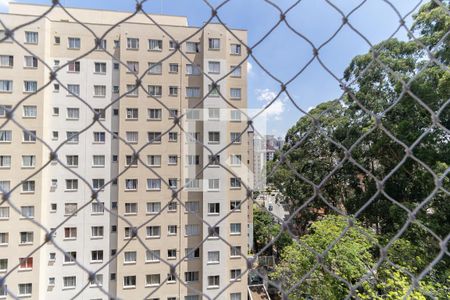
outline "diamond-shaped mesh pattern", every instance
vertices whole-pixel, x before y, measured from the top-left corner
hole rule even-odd
[[[399,25],[388,39],[393,38],[399,30],[406,30],[410,39],[410,47],[414,47],[421,63],[409,68],[406,74],[385,55],[390,42],[374,45],[351,23],[351,16],[365,5],[364,0],[346,15],[336,1],[322,0],[342,17],[341,25],[323,44],[316,44],[289,23],[289,15],[302,1],[297,1],[284,11],[275,1],[262,0],[279,13],[279,20],[253,45],[247,45],[222,21],[221,12],[232,1],[228,0],[214,6],[207,0],[202,1],[211,11],[203,26],[184,40],[177,41],[142,8],[146,0],[137,1],[133,12],[99,35],[69,12],[58,0],[54,0],[44,15],[9,29],[0,18],[5,35],[1,43],[8,39],[38,60],[49,72],[49,79],[35,91],[16,101],[15,105],[5,113],[5,119],[1,121],[0,130],[12,123],[31,135],[50,152],[49,160],[23,181],[31,179],[56,162],[80,180],[92,193],[91,199],[69,215],[55,228],[47,228],[35,219],[27,220],[45,232],[45,240],[30,251],[28,258],[38,253],[49,242],[65,256],[67,250],[53,239],[54,233],[72,218],[94,202],[100,202],[101,195],[93,185],[58,156],[60,150],[68,143],[68,138],[54,148],[42,137],[27,129],[16,116],[20,106],[26,104],[28,99],[56,83],[91,111],[92,122],[77,134],[81,136],[95,125],[99,125],[110,135],[128,146],[133,153],[132,161],[148,166],[139,153],[174,129],[186,132],[181,124],[184,114],[175,118],[172,126],[139,149],[102,123],[100,115],[89,102],[71,91],[65,82],[59,80],[59,74],[70,62],[55,68],[15,37],[14,33],[42,19],[54,9],[60,7],[72,19],[89,32],[98,44],[72,61],[77,61],[92,54],[113,29],[141,13],[162,32],[175,42],[175,51],[157,63],[162,63],[177,53],[194,65],[182,49],[186,42],[214,21],[220,23],[224,29],[243,45],[246,54],[237,67],[244,66],[250,57],[260,69],[280,86],[277,95],[258,113],[248,117],[247,125],[241,134],[253,129],[253,121],[284,95],[296,109],[303,121],[295,130],[288,133],[285,144],[273,163],[268,165],[267,178],[277,186],[289,202],[289,217],[283,219],[272,216],[280,225],[281,230],[253,255],[240,255],[248,261],[240,276],[255,272],[276,288],[283,299],[309,298],[316,299],[314,294],[296,294],[295,290],[317,279],[317,272],[330,276],[343,287],[347,299],[360,298],[359,291],[372,280],[379,269],[387,265],[407,276],[408,288],[401,293],[400,298],[409,298],[416,290],[430,298],[439,298],[432,290],[423,288],[421,283],[440,262],[448,266],[450,233],[432,231],[427,220],[435,215],[429,205],[438,197],[444,202],[450,201],[448,186],[449,167],[445,164],[439,171],[431,156],[418,155],[417,149],[444,143],[448,149],[449,127],[449,99],[431,100],[434,90],[418,96],[415,84],[431,68],[448,76],[449,10],[448,1],[431,0],[430,5],[441,8],[448,23],[441,24],[441,34],[431,42],[424,40],[405,24],[405,20],[424,3],[418,2],[414,10],[403,16],[392,1],[384,0],[379,4],[388,5],[398,17]],[[271,69],[265,66],[254,52],[283,23],[297,38],[311,46],[311,57],[292,78],[285,80],[278,79]],[[339,98],[320,110],[306,111],[292,98],[288,88],[316,60],[326,72],[336,80],[343,92]],[[335,251],[342,240],[354,230],[366,238],[379,253],[375,263],[367,267],[367,273],[354,280],[348,279],[326,262],[330,252]],[[299,278],[273,277],[258,267],[258,263],[286,232],[305,251],[315,259],[310,269],[305,270]],[[320,53],[344,28],[349,29],[369,45],[370,51],[364,63],[350,67],[350,73],[343,78],[333,72],[322,59]],[[389,251],[413,226],[419,228],[438,245],[432,260],[425,262],[425,267],[414,271],[398,264],[389,257]],[[342,216],[348,222],[338,236],[329,242],[325,248],[318,250],[300,238],[308,229],[308,213],[320,217],[326,214]],[[387,240],[376,239],[372,233],[375,229],[368,223],[369,232],[355,225],[368,219],[366,213],[381,201],[391,207],[396,207],[402,223]],[[419,169],[430,189],[422,192],[423,197],[415,203],[404,204],[400,190],[398,195],[390,195],[385,186],[396,184],[395,176],[404,171],[406,165]],[[336,135],[337,125],[329,123],[333,118],[344,117],[341,112],[350,110],[357,111],[359,121],[343,120],[349,127],[366,126],[355,131],[351,137],[341,139]],[[105,208],[105,212],[127,224],[131,229],[131,237],[136,239],[143,248],[150,251],[140,232],[159,215],[152,216],[144,224],[135,224],[112,209]],[[103,109],[108,110],[138,88],[169,111],[165,103],[152,95],[142,82],[149,72],[149,67],[141,75],[135,74],[135,87],[118,97]],[[405,138],[398,135],[401,119],[426,116],[428,121],[418,120],[421,134]],[[379,152],[370,148],[373,140],[383,140],[387,148],[392,148],[392,160],[383,171],[376,166]],[[350,208],[338,200],[340,196],[333,194],[336,186],[355,191],[355,183],[364,196]],[[91,281],[95,281],[95,275],[127,249],[131,239],[105,262],[95,269],[80,263],[72,257],[77,267],[83,270]],[[188,289],[206,299],[212,299],[208,295],[192,288],[177,272],[177,267],[188,254],[174,262],[160,258],[174,276]],[[21,214],[20,205],[14,200],[21,186],[22,182],[3,192],[1,203]],[[380,104],[375,99],[383,95],[367,95],[361,87],[371,79],[376,84],[382,86],[390,97]],[[20,268],[18,264],[9,267],[8,271],[0,276],[0,285],[7,285],[9,276]],[[131,164],[102,185],[101,189],[124,177],[131,167]],[[398,108],[406,101],[418,112],[415,116],[405,115]],[[217,80],[202,69],[201,74],[215,87],[234,70]],[[210,224],[194,213],[196,218],[206,225],[212,236],[215,227],[225,220],[229,214],[216,223]],[[172,192],[172,200],[184,207],[185,203],[179,199],[179,194],[186,187],[182,186]],[[309,167],[309,171],[297,162],[305,157],[317,159]],[[170,183],[154,169],[146,167],[168,188]],[[219,92],[220,99],[230,107],[238,109],[227,96]],[[243,184],[247,192],[241,205],[251,200],[253,196],[251,188]],[[227,290],[234,282],[223,284],[217,298],[225,297]],[[213,155],[223,152],[228,146],[216,153],[201,141],[195,141]],[[288,173],[284,188],[278,176],[281,170]],[[90,284],[89,280],[73,298],[80,297]],[[96,288],[110,298],[115,297],[98,284]],[[13,289],[7,289],[8,296],[19,298]],[[236,174],[224,164],[219,163],[231,176]],[[157,288],[141,297],[147,299],[157,292]],[[118,59],[114,54],[102,49],[113,61]],[[226,236],[218,236],[221,241],[231,247]],[[292,189],[298,189],[298,199],[292,198]],[[345,178],[346,174],[358,174],[358,178]],[[270,212],[262,205],[255,202],[259,209]],[[127,62],[118,60],[124,68],[128,68]],[[377,71],[383,78],[372,78]],[[323,146],[312,153],[311,147]],[[198,107],[208,97],[209,93],[199,102]],[[162,278],[160,287],[169,279]],[[168,204],[160,209],[160,213],[168,208]]]

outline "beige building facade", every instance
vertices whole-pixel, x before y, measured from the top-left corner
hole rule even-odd
[[[249,175],[253,162],[245,114],[247,106],[246,31],[227,29],[219,24],[209,24],[201,28],[189,26],[186,17],[138,14],[126,20],[130,13],[69,8],[70,16],[60,8],[55,8],[42,18],[15,31],[14,38],[0,42],[0,191],[3,197],[0,207],[0,278],[7,276],[0,290],[0,299],[9,299],[13,296],[36,299],[68,299],[76,296],[80,299],[201,299],[202,294],[218,299],[247,299],[246,259],[251,226],[251,205],[246,187],[253,185]],[[11,3],[9,14],[0,14],[1,21],[10,29],[33,20],[48,10],[47,6]],[[58,160],[49,161],[50,153],[57,149]],[[51,230],[52,241],[45,243],[46,229]],[[97,45],[93,33],[100,36],[108,32]],[[57,80],[48,81],[55,70]],[[181,43],[180,52],[172,38]]]

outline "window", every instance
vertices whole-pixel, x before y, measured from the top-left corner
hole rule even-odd
[[[219,50],[220,48],[220,39],[218,38],[209,38],[208,41],[209,49],[212,50]]]
[[[237,143],[235,144],[241,143],[241,133],[239,132],[231,132],[230,135],[230,139],[232,143]]]
[[[217,85],[214,89],[212,85],[208,85],[208,90],[210,91],[209,94],[210,97],[218,97],[220,94],[220,85]]]
[[[241,99],[241,89],[239,88],[231,88],[230,91],[230,98],[235,99]]]
[[[147,226],[146,229],[146,234],[148,238],[159,238],[161,233],[161,231],[160,226]]]
[[[216,275],[214,276],[208,276],[208,288],[218,288],[220,284],[220,276]]]
[[[160,143],[161,141],[161,132],[148,132],[148,141],[151,143]]]
[[[103,251],[101,250],[94,250],[92,251],[91,252],[91,262],[99,262],[103,261]]]
[[[168,137],[168,141],[171,142],[177,142],[178,140],[178,133],[176,132],[169,132]]]
[[[36,161],[36,157],[33,155],[23,155],[22,158],[22,167],[30,168],[35,166]],[[0,159],[1,161],[1,156]]]
[[[26,181],[22,182],[22,192],[27,193],[34,193],[35,191],[35,181],[28,180],[30,181]]]
[[[151,214],[155,214],[159,212],[160,212],[161,208],[161,202],[147,202],[147,213]]]
[[[12,136],[12,131],[10,130],[0,130],[0,142],[11,142]]]
[[[6,272],[8,268],[8,259],[0,259],[0,272]],[[0,292],[0,296],[2,295]]]
[[[176,109],[169,109],[169,119],[176,118],[178,115],[178,110]]]
[[[201,69],[199,65],[187,64],[186,65],[186,75],[201,75]]]
[[[67,154],[66,159],[67,166],[72,167],[77,167],[78,165],[78,155],[68,155]]]
[[[93,167],[104,167],[105,165],[105,156],[103,155],[93,155]]]
[[[220,212],[220,203],[208,203],[208,214],[219,214]]]
[[[129,84],[126,86],[127,90],[127,95],[130,96],[138,96],[138,92],[139,88],[135,85]]]
[[[124,276],[124,279],[123,284],[124,288],[134,288],[136,285],[136,276]]]
[[[146,261],[149,262],[159,262],[160,260],[160,250],[147,250],[146,253]]]
[[[95,73],[106,73],[106,63],[99,62],[95,62],[94,65],[95,69],[94,70]]]
[[[127,65],[128,71],[129,73],[133,73],[135,74],[139,73],[139,62],[135,61],[127,61]]]
[[[199,279],[199,272],[197,271],[191,271],[189,272],[185,272],[185,281],[187,282],[191,282],[198,281]]]
[[[209,251],[208,254],[208,263],[219,263],[220,261],[220,251]]]
[[[149,274],[151,275],[146,275],[146,285],[149,286],[158,286],[160,283],[160,274]],[[157,299],[152,299],[155,300]]]
[[[185,204],[185,208],[186,212],[190,213],[194,213],[199,211],[199,202],[197,201],[187,201]]]
[[[19,258],[19,269],[21,270],[28,269],[32,269],[33,265],[33,257],[28,257],[24,258]]]
[[[105,180],[103,179],[93,179],[92,182],[93,182],[92,185],[94,190],[98,190],[103,189],[105,184]]]
[[[200,156],[198,155],[186,155],[186,161],[187,165],[199,165],[200,160]]]
[[[199,53],[200,51],[200,43],[196,42],[186,42],[186,51],[188,52],[195,53]]]
[[[216,131],[211,131],[209,132],[208,133],[208,142],[211,143],[220,143],[220,132]]]
[[[13,67],[14,63],[14,57],[11,55],[0,55],[0,67]]]
[[[125,203],[125,214],[137,214],[138,211],[138,207],[137,203]]]
[[[30,296],[32,293],[32,283],[23,283],[18,285],[19,289],[19,296]]]
[[[32,232],[20,232],[20,244],[29,244],[33,243],[34,235],[34,233]]]
[[[237,200],[235,200],[230,202],[230,210],[235,211],[240,211],[241,207],[241,201]]]
[[[230,300],[241,300],[241,293],[230,293]]]
[[[188,109],[186,112],[186,118],[189,120],[196,120],[200,119],[200,110],[198,109]]]
[[[38,32],[35,32],[25,31],[25,43],[33,44],[37,44],[38,42]]]
[[[149,85],[148,88],[148,92],[150,96],[157,97],[161,97],[162,95],[162,86],[158,85]]]
[[[175,249],[168,249],[168,259],[176,259],[177,255],[177,250]]]
[[[198,87],[187,87],[186,90],[186,97],[193,98],[199,98],[200,96],[200,88]]]
[[[119,92],[119,86],[115,86],[117,85],[113,86],[113,93],[118,94]]]
[[[230,76],[233,77],[241,77],[241,70],[242,70],[241,66],[231,66],[230,69],[231,67],[231,72]]]
[[[68,40],[68,48],[71,49],[80,49],[81,45],[81,41],[80,38],[73,37],[69,37]]]
[[[0,168],[10,168],[11,166],[11,156],[7,155],[0,155]]]
[[[162,64],[160,63],[153,63],[151,62],[147,64],[149,69],[148,74],[154,74],[158,75],[162,73]]]
[[[33,105],[24,105],[23,108],[23,117],[26,118],[35,118],[37,115],[37,106]]]
[[[241,55],[241,45],[239,44],[231,44],[231,54],[236,55]]]
[[[230,188],[241,188],[241,180],[240,178],[232,177],[234,178],[230,178]]]
[[[137,166],[138,164],[138,160],[133,157],[133,155],[126,155],[125,165],[128,166]]]
[[[58,140],[59,136],[59,132],[57,131],[52,131],[52,140]]]
[[[77,255],[76,251],[68,251],[70,252],[66,252],[64,256],[64,263],[74,263],[76,260]]]
[[[38,66],[38,61],[37,57],[33,56],[24,56],[24,67],[27,68],[37,68]]]
[[[98,113],[99,119],[100,120],[105,119],[105,109],[95,108],[94,107],[94,111],[97,115]]]
[[[209,236],[208,238],[211,239],[215,238],[215,239],[219,238],[220,234],[220,227],[216,226],[214,228],[213,226],[213,231]]]
[[[230,226],[230,234],[240,234],[241,232],[241,224],[239,223],[231,223]]]
[[[138,141],[138,132],[136,131],[127,131],[126,134],[126,138],[127,142],[132,143],[137,143]]]
[[[218,108],[208,108],[208,116],[209,120],[219,120],[220,118],[220,109]]]
[[[169,202],[167,209],[168,212],[173,212],[177,211],[177,203],[178,202],[173,201]]]
[[[126,119],[129,120],[137,120],[138,118],[138,108],[127,108],[126,111]]]
[[[234,166],[240,166],[241,164],[241,157],[242,159],[241,155],[232,154],[231,156],[230,154],[230,164]]]
[[[2,180],[0,182],[0,193],[3,192],[9,192],[10,190],[10,181],[6,181]]]
[[[168,235],[176,235],[177,233],[177,225],[168,225]]]
[[[68,84],[67,87],[69,94],[70,95],[74,96],[72,95],[78,96],[80,93],[80,86],[77,84]]]
[[[138,182],[138,180],[136,179],[125,179],[125,190],[137,190]]]
[[[21,206],[21,213],[22,217],[29,218],[34,218],[35,211],[34,206]]]
[[[57,107],[53,107],[53,114],[54,116],[58,116],[59,114],[59,108]]]
[[[67,108],[67,119],[74,120],[80,119],[79,118],[79,108]]]
[[[160,109],[148,109],[148,118],[151,120],[161,120],[162,116],[162,110]]]
[[[9,240],[9,233],[5,232],[0,232],[0,245],[4,245],[8,244]]]
[[[66,276],[64,277],[63,278],[63,287],[66,288],[75,288],[76,286],[76,276]]]
[[[136,258],[137,256],[136,251],[125,251],[124,254],[124,262],[127,263],[134,263],[136,262]]]
[[[147,190],[160,190],[161,188],[161,179],[157,178],[159,179],[147,179]]]
[[[176,63],[170,63],[169,66],[169,73],[178,73],[179,71],[179,65]]]
[[[234,269],[230,270],[230,280],[240,280],[241,274],[241,269]]]
[[[68,67],[68,71],[71,72],[80,72],[80,62],[78,61],[71,61],[70,63],[69,61]]]
[[[199,179],[191,178],[185,178],[185,188],[190,189],[198,189],[200,186],[200,181]]]
[[[185,225],[185,232],[186,236],[196,236],[200,234],[200,226],[197,224],[189,224]]]
[[[210,61],[208,64],[208,72],[210,73],[219,74],[220,72],[220,62],[214,61]]]
[[[176,178],[169,178],[168,180],[168,184],[170,189],[177,189],[177,182],[178,182]]]
[[[210,168],[212,166],[219,166],[220,164],[220,155],[208,155],[209,164]]]
[[[65,180],[66,186],[66,190],[71,191],[76,191],[78,188],[78,179],[67,179]]]
[[[9,211],[9,207],[0,207],[0,219],[9,219],[9,215],[10,215]]]
[[[37,81],[24,81],[24,92],[29,93],[38,91],[37,90]]]
[[[93,133],[94,137],[94,142],[97,143],[105,143],[105,132],[95,132]]]
[[[52,213],[56,212],[57,208],[57,204],[55,203],[51,203],[50,206],[50,212],[54,212]]]
[[[13,82],[12,80],[0,80],[0,92],[12,92]]]
[[[151,166],[161,166],[161,155],[148,155],[147,157],[148,165]]]
[[[230,117],[230,121],[232,121],[236,122],[236,121],[240,122],[241,120],[241,111],[239,110],[231,110],[230,113],[231,113]]]
[[[0,104],[0,117],[5,117],[6,115],[7,110],[9,110],[13,107],[10,105],[4,105]]]
[[[169,96],[178,96],[178,86],[169,86]]]
[[[169,43],[169,50],[174,50],[176,47],[176,43],[179,41],[170,40]]]
[[[114,47],[115,49],[120,48],[120,40],[114,40]]]
[[[77,235],[77,228],[75,227],[65,227],[64,230],[64,238],[67,239],[76,239]]]
[[[107,40],[103,39],[101,40],[100,41],[96,48],[98,50],[106,49],[107,44]],[[95,43],[98,41],[94,40],[94,44]]]
[[[23,141],[26,142],[33,143],[31,142],[36,142],[36,131],[33,130],[27,131],[24,130],[23,133]]]
[[[95,278],[91,281],[90,280],[90,285],[93,286],[102,286],[103,284],[103,275],[101,274],[95,274]]]
[[[219,190],[219,179],[208,179],[208,189],[211,190]]]
[[[94,85],[94,96],[97,97],[105,97],[106,95],[106,86],[104,85]]]
[[[230,249],[230,256],[234,257],[242,255],[241,252],[241,246],[231,246]]]
[[[150,39],[148,40],[149,44],[149,50],[154,51],[161,51],[162,49],[162,40]]]

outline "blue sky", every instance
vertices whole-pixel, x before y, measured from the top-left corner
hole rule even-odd
[[[291,31],[285,24],[281,24],[271,35],[255,48],[254,54],[263,66],[284,83],[294,76],[312,57],[311,46]],[[329,0],[346,14],[363,2],[362,6],[350,16],[349,21],[356,28],[374,45],[393,34],[399,25],[399,18],[391,7],[383,0]],[[318,47],[332,36],[342,22],[342,16],[324,0],[303,0],[286,15],[288,23]],[[219,16],[230,27],[247,29],[249,33],[249,45],[255,44],[279,20],[279,13],[273,6],[262,0],[231,0],[219,10]],[[315,60],[293,81],[288,86],[288,91],[298,105],[304,110],[308,110],[321,102],[337,98],[341,95],[338,82]],[[366,53],[369,48],[368,44],[346,25],[319,53],[320,58],[339,79],[352,58],[356,55]],[[190,24],[198,27],[209,18],[210,10],[203,0],[148,0],[143,7],[149,13],[161,13],[187,16]],[[267,75],[254,61],[250,60],[249,87],[248,97],[250,108],[262,108],[280,89],[279,84]],[[267,114],[268,120],[267,133],[282,136],[303,115],[283,96],[273,104]],[[61,0],[62,4],[68,6],[133,11],[135,0]],[[414,0],[390,0],[402,15],[407,15],[418,3],[426,1]],[[271,0],[283,9],[290,7],[297,0]],[[19,2],[50,4],[51,0],[28,0]],[[395,36],[404,40],[407,32],[401,28]],[[6,0],[0,0],[0,10],[7,10]],[[208,0],[214,7],[224,0]],[[407,18],[407,24],[411,23],[411,18]]]

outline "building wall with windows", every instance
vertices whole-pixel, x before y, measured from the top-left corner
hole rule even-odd
[[[178,41],[190,37],[187,44],[182,45],[183,55],[175,51],[167,35],[141,14],[114,28],[102,43],[110,54],[95,50],[93,35],[59,9],[55,9],[43,19],[16,32],[16,39],[36,39],[35,35],[25,36],[25,31],[37,32],[38,43],[26,45],[52,69],[56,69],[73,60],[56,74],[59,82],[50,82],[45,89],[25,102],[36,106],[36,116],[18,118],[25,109],[19,106],[14,115],[26,128],[32,129],[53,148],[65,142],[58,150],[59,162],[53,161],[34,177],[35,183],[34,193],[12,193],[24,207],[34,204],[34,219],[48,228],[54,228],[76,211],[80,210],[55,231],[54,242],[47,243],[33,258],[33,267],[15,272],[8,277],[8,288],[16,294],[20,284],[32,284],[31,298],[59,299],[72,297],[87,285],[82,295],[86,299],[108,299],[95,285],[90,285],[88,276],[76,263],[92,271],[100,269],[117,250],[118,257],[99,271],[102,288],[113,295],[128,299],[145,297],[164,299],[194,299],[196,294],[180,282],[185,280],[189,286],[212,297],[231,283],[220,299],[246,298],[246,276],[234,278],[246,269],[245,257],[248,249],[247,231],[249,200],[237,209],[237,201],[247,199],[244,185],[231,187],[231,174],[215,166],[207,167],[197,182],[173,199],[172,192],[194,177],[210,160],[208,151],[190,140],[192,135],[215,152],[231,142],[232,135],[246,131],[247,123],[244,116],[231,118],[232,110],[247,108],[246,68],[242,67],[220,82],[220,93],[232,102],[232,106],[213,94],[202,100],[210,91],[210,81],[200,74],[201,69],[215,80],[226,75],[246,57],[245,49],[234,36],[246,42],[246,31],[234,30],[232,34],[219,24],[210,24],[202,29],[187,26],[186,17],[155,16],[155,20]],[[13,56],[13,66],[8,66],[10,57],[0,57],[7,65],[2,67],[2,79],[13,81],[13,90],[0,92],[0,105],[14,105],[27,94],[22,90],[44,87],[51,73],[42,62],[24,58],[26,52],[13,44],[0,43],[0,55]],[[10,122],[5,129],[11,128],[13,139],[2,143],[1,156],[11,156],[11,166],[0,167],[0,181],[11,177],[11,187],[49,161],[50,150],[41,143],[24,142],[22,130]],[[248,167],[247,134],[243,133],[241,139],[220,153],[220,162],[238,174]],[[81,20],[90,21],[89,27],[99,35],[123,17],[125,13],[76,9],[68,9]],[[4,231],[34,231],[34,247],[45,240],[34,224],[15,216],[10,207],[9,217],[0,216]],[[30,11],[37,15],[48,7],[36,5],[11,4],[10,14],[1,14],[8,26],[21,23]],[[10,237],[0,258],[17,259],[17,248],[26,257],[29,246],[18,244],[19,237]],[[101,186],[124,169],[128,171],[97,194],[97,203],[86,184]],[[220,237],[234,246],[233,250],[222,240],[208,236],[209,231],[204,221],[212,225],[223,219],[218,225]],[[19,166],[21,155],[35,154],[35,169]],[[201,120],[188,120],[189,110],[195,107],[202,116]],[[180,261],[176,269],[179,278],[168,277],[170,270],[168,264]],[[95,123],[92,109],[106,108],[105,113]],[[188,131],[181,130],[174,122],[175,115],[187,114],[179,124]],[[133,90],[137,77],[145,74],[140,88]],[[239,156],[240,164],[230,165],[231,155]],[[138,237],[132,237],[131,224],[138,227]],[[76,133],[80,133],[76,141],[65,141]],[[140,151],[138,161],[130,146]],[[209,118],[209,109],[214,118],[219,111],[219,120]],[[26,114],[34,115],[33,108],[26,108]],[[120,214],[119,219],[105,210]],[[65,256],[58,247],[70,252]],[[23,68],[22,60],[31,67]],[[117,134],[122,140],[113,137],[110,133]],[[20,286],[26,292],[30,286]]]

